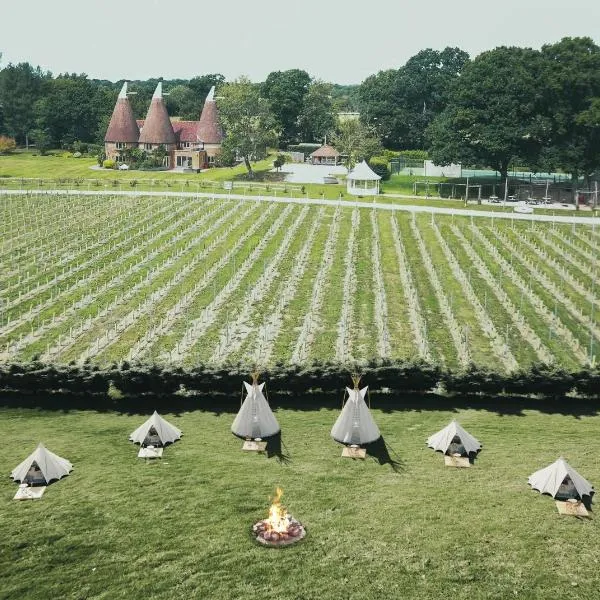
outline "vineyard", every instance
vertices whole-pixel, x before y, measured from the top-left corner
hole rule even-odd
[[[346,361],[377,357],[421,358],[453,369],[473,364],[508,371],[538,362],[553,363],[572,370],[594,361],[600,346],[598,294],[600,287],[600,233],[591,226],[431,215],[336,206],[315,206],[187,197],[61,196],[1,197],[0,202],[0,361],[27,361],[36,356],[45,362],[110,364],[127,361],[189,366],[201,363],[245,362],[266,365],[278,362],[306,363],[316,359]]]

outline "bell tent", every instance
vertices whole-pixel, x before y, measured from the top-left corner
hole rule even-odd
[[[67,460],[58,456],[50,451],[40,442],[34,452],[30,455],[12,471],[11,476],[13,480],[32,485],[46,485],[67,475],[73,469],[73,465]]]
[[[482,447],[481,443],[464,429],[455,419],[450,424],[443,429],[428,438],[427,443],[428,447],[451,456],[458,454],[461,456],[468,456],[478,453]]]
[[[163,418],[155,411],[150,418],[132,433],[129,438],[133,443],[138,443],[142,446],[148,446],[161,447],[174,442],[182,437],[182,432]]]
[[[252,384],[243,381],[246,395],[231,427],[232,433],[240,438],[257,440],[267,438],[275,435],[280,432],[280,427],[273,413],[263,392],[265,383],[258,384],[258,374],[253,372],[252,376],[253,380]]]
[[[543,494],[548,494],[559,500],[576,499],[582,500],[585,495],[591,497],[594,493],[593,486],[568,464],[564,458],[560,457],[558,460],[547,467],[534,473],[528,478],[528,482],[534,490],[536,490]]]
[[[348,398],[344,405],[340,414],[331,431],[331,435],[335,441],[343,444],[357,446],[365,445],[375,441],[381,437],[380,432],[375,422],[365,401],[365,397],[369,386],[359,389],[359,385],[360,377],[354,375],[353,379],[354,385],[354,389],[346,388]]]

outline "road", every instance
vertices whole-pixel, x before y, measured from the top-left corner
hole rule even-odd
[[[375,208],[380,210],[399,211],[437,215],[451,215],[473,217],[482,217],[515,220],[595,225],[600,225],[600,217],[581,217],[568,215],[524,214],[511,212],[500,212],[431,206],[406,205],[361,201],[279,197],[269,196],[251,196],[229,193],[219,194],[199,192],[179,192],[169,191],[151,192],[147,191],[87,190],[49,190],[0,190],[0,195],[57,195],[90,196],[160,196],[200,198],[219,198],[246,201],[254,201],[286,203],[321,206],[337,206],[365,208]]]

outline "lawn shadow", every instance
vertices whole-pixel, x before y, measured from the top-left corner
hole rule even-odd
[[[268,458],[276,457],[278,461],[284,464],[288,464],[292,462],[290,452],[283,442],[281,432],[281,431],[267,439],[266,453]]]
[[[367,456],[377,461],[381,465],[389,465],[395,473],[405,471],[405,466],[399,454],[389,445],[388,445],[383,436],[380,436],[377,440],[365,446]]]

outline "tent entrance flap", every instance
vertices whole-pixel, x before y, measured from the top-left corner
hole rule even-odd
[[[142,446],[147,446],[162,447],[163,444],[159,435],[154,426],[151,426],[143,442]]]
[[[24,479],[23,478],[23,483],[26,483],[32,486],[41,485],[46,485],[47,482],[41,470],[36,461],[33,461]]]

